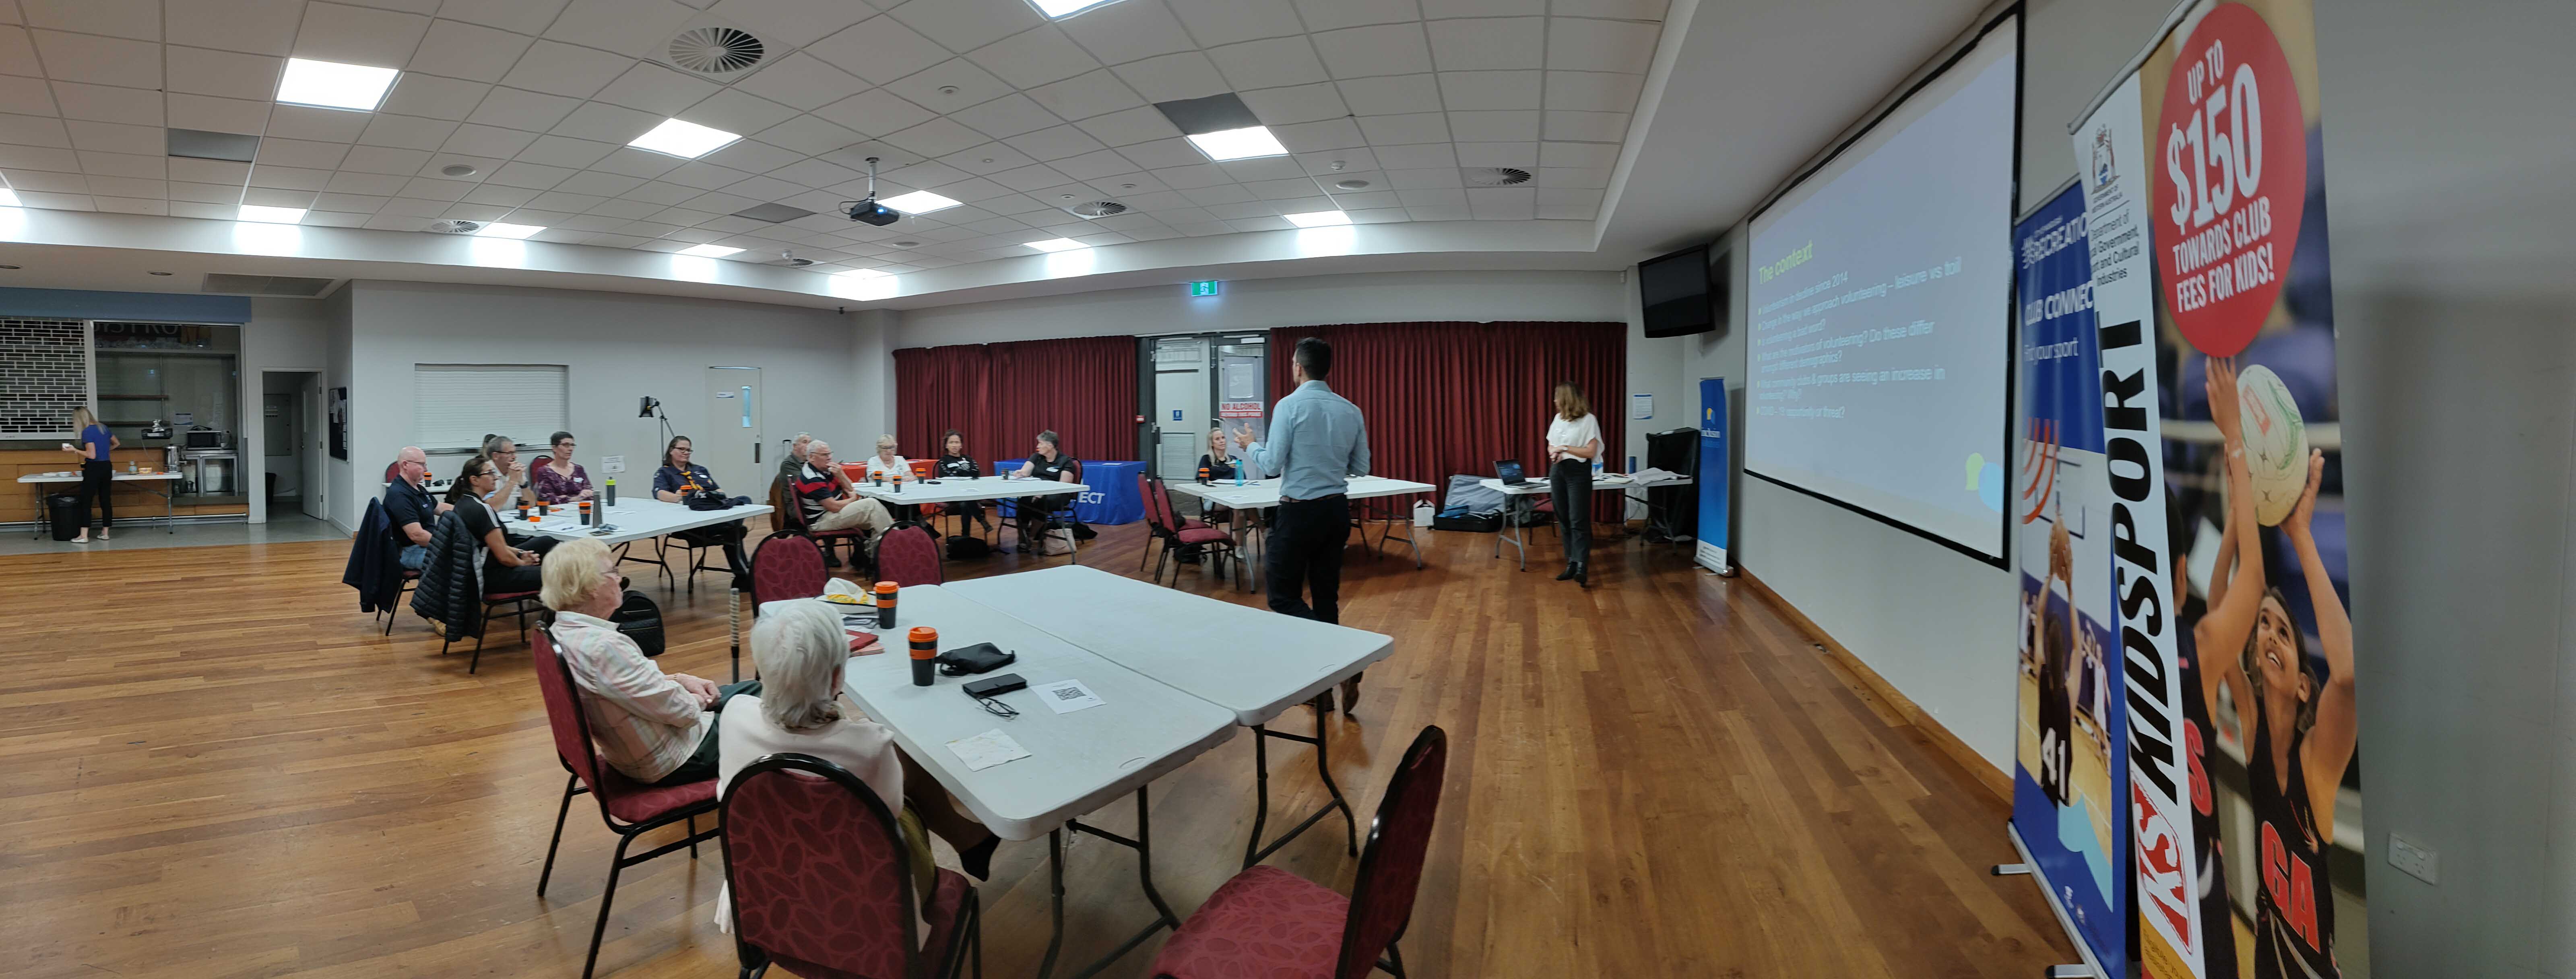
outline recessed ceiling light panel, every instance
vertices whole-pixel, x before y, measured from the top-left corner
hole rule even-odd
[[[297,224],[306,213],[306,209],[250,205],[241,205],[238,211],[237,220],[245,222],[280,224]]]
[[[727,256],[743,252],[742,248],[723,246],[712,244],[701,244],[682,250],[676,254],[688,256],[713,258]]]
[[[738,135],[672,117],[627,145],[692,160],[740,139]]]
[[[1219,161],[1285,155],[1288,151],[1264,125],[1239,129],[1188,135],[1187,139],[1212,161]]]
[[[512,239],[526,239],[534,234],[545,230],[545,226],[534,226],[496,222],[486,224],[472,233],[478,237],[492,237]]]
[[[1025,246],[1043,252],[1052,253],[1091,247],[1073,240],[1061,238],[1038,241],[1026,242]]]
[[[1043,14],[1052,19],[1062,19],[1092,8],[1115,2],[1117,0],[1031,0],[1032,4]]]
[[[0,187],[0,206],[17,207],[23,206],[14,191],[5,187]]]
[[[947,197],[926,191],[915,192],[884,199],[879,202],[884,206],[908,215],[920,215],[958,206],[962,203]]]
[[[1284,219],[1301,228],[1347,225],[1351,223],[1346,213],[1340,210],[1312,212],[1284,215]]]
[[[289,58],[275,98],[279,103],[372,112],[378,107],[399,74],[398,69]]]

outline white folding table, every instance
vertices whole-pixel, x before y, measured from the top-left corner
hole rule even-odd
[[[958,502],[1011,500],[1025,497],[1087,492],[1092,488],[1083,483],[1010,478],[999,476],[952,477],[924,480],[905,479],[902,483],[879,486],[866,481],[854,480],[854,486],[860,494],[889,505],[902,504],[925,506]],[[1078,543],[1067,527],[1068,556],[1078,565]]]
[[[760,503],[719,510],[693,510],[684,505],[649,498],[625,500],[603,509],[600,528],[581,525],[577,504],[551,504],[549,515],[539,521],[531,509],[529,520],[518,520],[515,509],[500,511],[504,528],[515,532],[540,534],[564,539],[593,538],[613,547],[682,531],[761,516],[774,512],[774,508]]]
[[[1313,737],[1270,731],[1265,725],[1290,707],[1308,703],[1392,653],[1393,640],[1387,635],[1278,614],[1153,585],[1091,568],[1069,566],[960,582],[945,586],[948,590],[1027,621],[1050,634],[1231,713],[1234,723],[1255,732],[1257,788],[1256,821],[1246,847],[1245,867],[1253,865],[1338,808],[1345,815],[1351,852],[1356,855],[1356,818],[1328,771],[1323,711],[1317,710]],[[1313,745],[1318,769],[1332,801],[1266,847],[1260,840],[1267,814],[1266,740],[1273,737]]]
[[[1161,929],[1181,923],[1153,886],[1146,786],[1235,735],[1235,717],[1223,708],[1081,648],[1076,644],[940,585],[917,585],[899,590],[897,628],[882,631],[868,621],[858,627],[878,634],[887,652],[851,658],[845,671],[846,690],[868,715],[889,727],[903,749],[1001,838],[1017,841],[1048,837],[1055,930],[1039,975],[1051,975],[1063,936],[1062,832],[1070,828],[1136,849],[1142,886],[1159,919],[1079,975],[1093,975]],[[1017,672],[1031,687],[994,698],[1019,712],[1009,720],[990,713],[960,688],[972,678],[938,676],[930,687],[912,686],[906,635],[915,625],[935,628],[943,651],[986,641],[1018,657],[1015,663],[987,676]],[[947,744],[998,727],[1032,756],[973,771]],[[1137,835],[1133,840],[1077,821],[1131,791],[1137,801]],[[1078,679],[1105,702],[1099,706],[1060,715],[1041,701],[1040,685]]]
[[[1165,486],[1173,492],[1237,510],[1262,510],[1278,507],[1281,498],[1279,477],[1241,483],[1220,480],[1202,486],[1193,480],[1165,481]],[[1348,479],[1345,494],[1352,501],[1434,492],[1437,488],[1429,484],[1375,476],[1361,476]],[[1393,537],[1393,525],[1409,522],[1399,517],[1385,522],[1377,547],[1380,554],[1386,540],[1404,540],[1413,550],[1417,569],[1424,566],[1418,544],[1411,536]],[[1354,516],[1353,525],[1362,531],[1362,541],[1366,542],[1366,521]],[[1249,571],[1241,576],[1247,590],[1254,586],[1253,576]],[[1257,569],[1261,559],[1257,556],[1246,564],[1248,569]],[[1259,547],[1266,552],[1266,532]]]
[[[1517,485],[1505,485],[1499,478],[1487,477],[1479,481],[1479,486],[1506,495],[1511,505],[1502,529],[1497,531],[1492,556],[1498,558],[1500,545],[1506,542],[1513,543],[1519,555],[1520,570],[1526,570],[1526,536],[1522,521],[1535,507],[1534,497],[1551,493],[1551,483],[1543,478],[1531,479]],[[1597,477],[1593,483],[1594,491],[1622,490],[1636,488],[1649,489],[1670,486],[1691,486],[1690,479],[1643,484],[1636,483],[1626,475],[1613,473]]]
[[[175,534],[174,511],[176,487],[167,485],[182,478],[175,470],[144,473],[117,472],[113,477],[114,482],[148,483],[157,482],[165,484],[162,489],[155,490],[147,486],[140,488],[165,499],[164,531]],[[31,485],[35,496],[34,538],[41,539],[49,520],[43,502],[46,484],[78,484],[83,477],[77,472],[49,472],[24,475],[17,478],[17,482]]]

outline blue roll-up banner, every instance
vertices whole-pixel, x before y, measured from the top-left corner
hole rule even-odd
[[[1728,553],[1730,449],[1728,442],[1728,402],[1723,378],[1704,378],[1699,381],[1701,411],[1697,473],[1693,473],[1699,494],[1696,528],[1695,561],[1719,574],[1732,574]]]
[[[2128,728],[2114,600],[2113,504],[2105,454],[2103,398],[2085,204],[2081,189],[2072,186],[2017,225],[2020,401],[2028,411],[2015,443],[2018,453],[2007,501],[2018,563],[2016,772],[2012,820],[2046,889],[2107,976],[2126,976],[2129,887]]]
[[[1082,482],[1089,488],[1076,499],[1075,516],[1085,523],[1094,526],[1114,526],[1138,522],[1144,518],[1144,506],[1136,484],[1138,475],[1145,470],[1142,461],[1098,461],[1084,460]],[[992,465],[995,476],[1013,472],[1025,464],[1026,458],[998,460]],[[997,512],[1005,518],[1016,519],[1015,500],[997,500]]]

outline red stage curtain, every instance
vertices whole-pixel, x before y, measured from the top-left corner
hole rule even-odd
[[[964,436],[968,453],[983,462],[995,458],[989,406],[989,356],[985,345],[958,345],[894,350],[898,408],[894,428],[905,457],[937,459],[942,453],[944,433],[954,427]],[[844,458],[857,458],[873,452],[872,443]]]
[[[1102,336],[991,344],[992,400],[996,442],[991,450],[994,459],[1028,454],[1038,431],[1051,429],[1059,433],[1062,450],[1084,460],[1132,460],[1137,453],[1138,375],[1139,340],[1132,336]]]
[[[1128,460],[1137,453],[1138,341],[1133,336],[1104,336],[894,350],[898,397],[896,433],[908,457],[937,458],[946,429],[957,428],[967,439],[969,453],[982,463],[1028,455],[1037,432],[1051,428],[1059,433],[1064,450],[1087,460]]]
[[[1271,389],[1283,395],[1291,389],[1290,370],[1295,342],[1310,335],[1326,340],[1335,350],[1328,386],[1360,407],[1366,419],[1374,474],[1435,484],[1444,497],[1450,475],[1492,475],[1494,460],[1520,459],[1533,478],[1545,478],[1545,436],[1554,384],[1564,380],[1578,384],[1600,422],[1606,468],[1623,472],[1627,325],[1613,322],[1419,322],[1274,328],[1269,334]],[[1609,523],[1621,511],[1596,507],[1596,516]]]

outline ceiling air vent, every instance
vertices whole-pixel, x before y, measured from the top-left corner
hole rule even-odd
[[[467,220],[448,219],[430,222],[425,228],[428,232],[443,234],[470,234],[483,228],[483,223]]]
[[[767,54],[767,46],[761,39],[740,28],[717,25],[705,25],[686,29],[671,39],[665,46],[665,55],[674,66],[705,76],[728,77],[740,74],[762,63]]]
[[[1067,210],[1074,214],[1088,218],[1096,218],[1112,216],[1124,213],[1129,210],[1128,206],[1115,201],[1091,201],[1070,206]]]
[[[317,297],[328,291],[337,280],[326,278],[283,277],[210,273],[205,275],[201,285],[201,292],[213,293],[305,298]]]
[[[1469,186],[1484,187],[1514,186],[1527,183],[1533,178],[1528,170],[1504,167],[1476,167],[1463,169],[1465,181]]]

